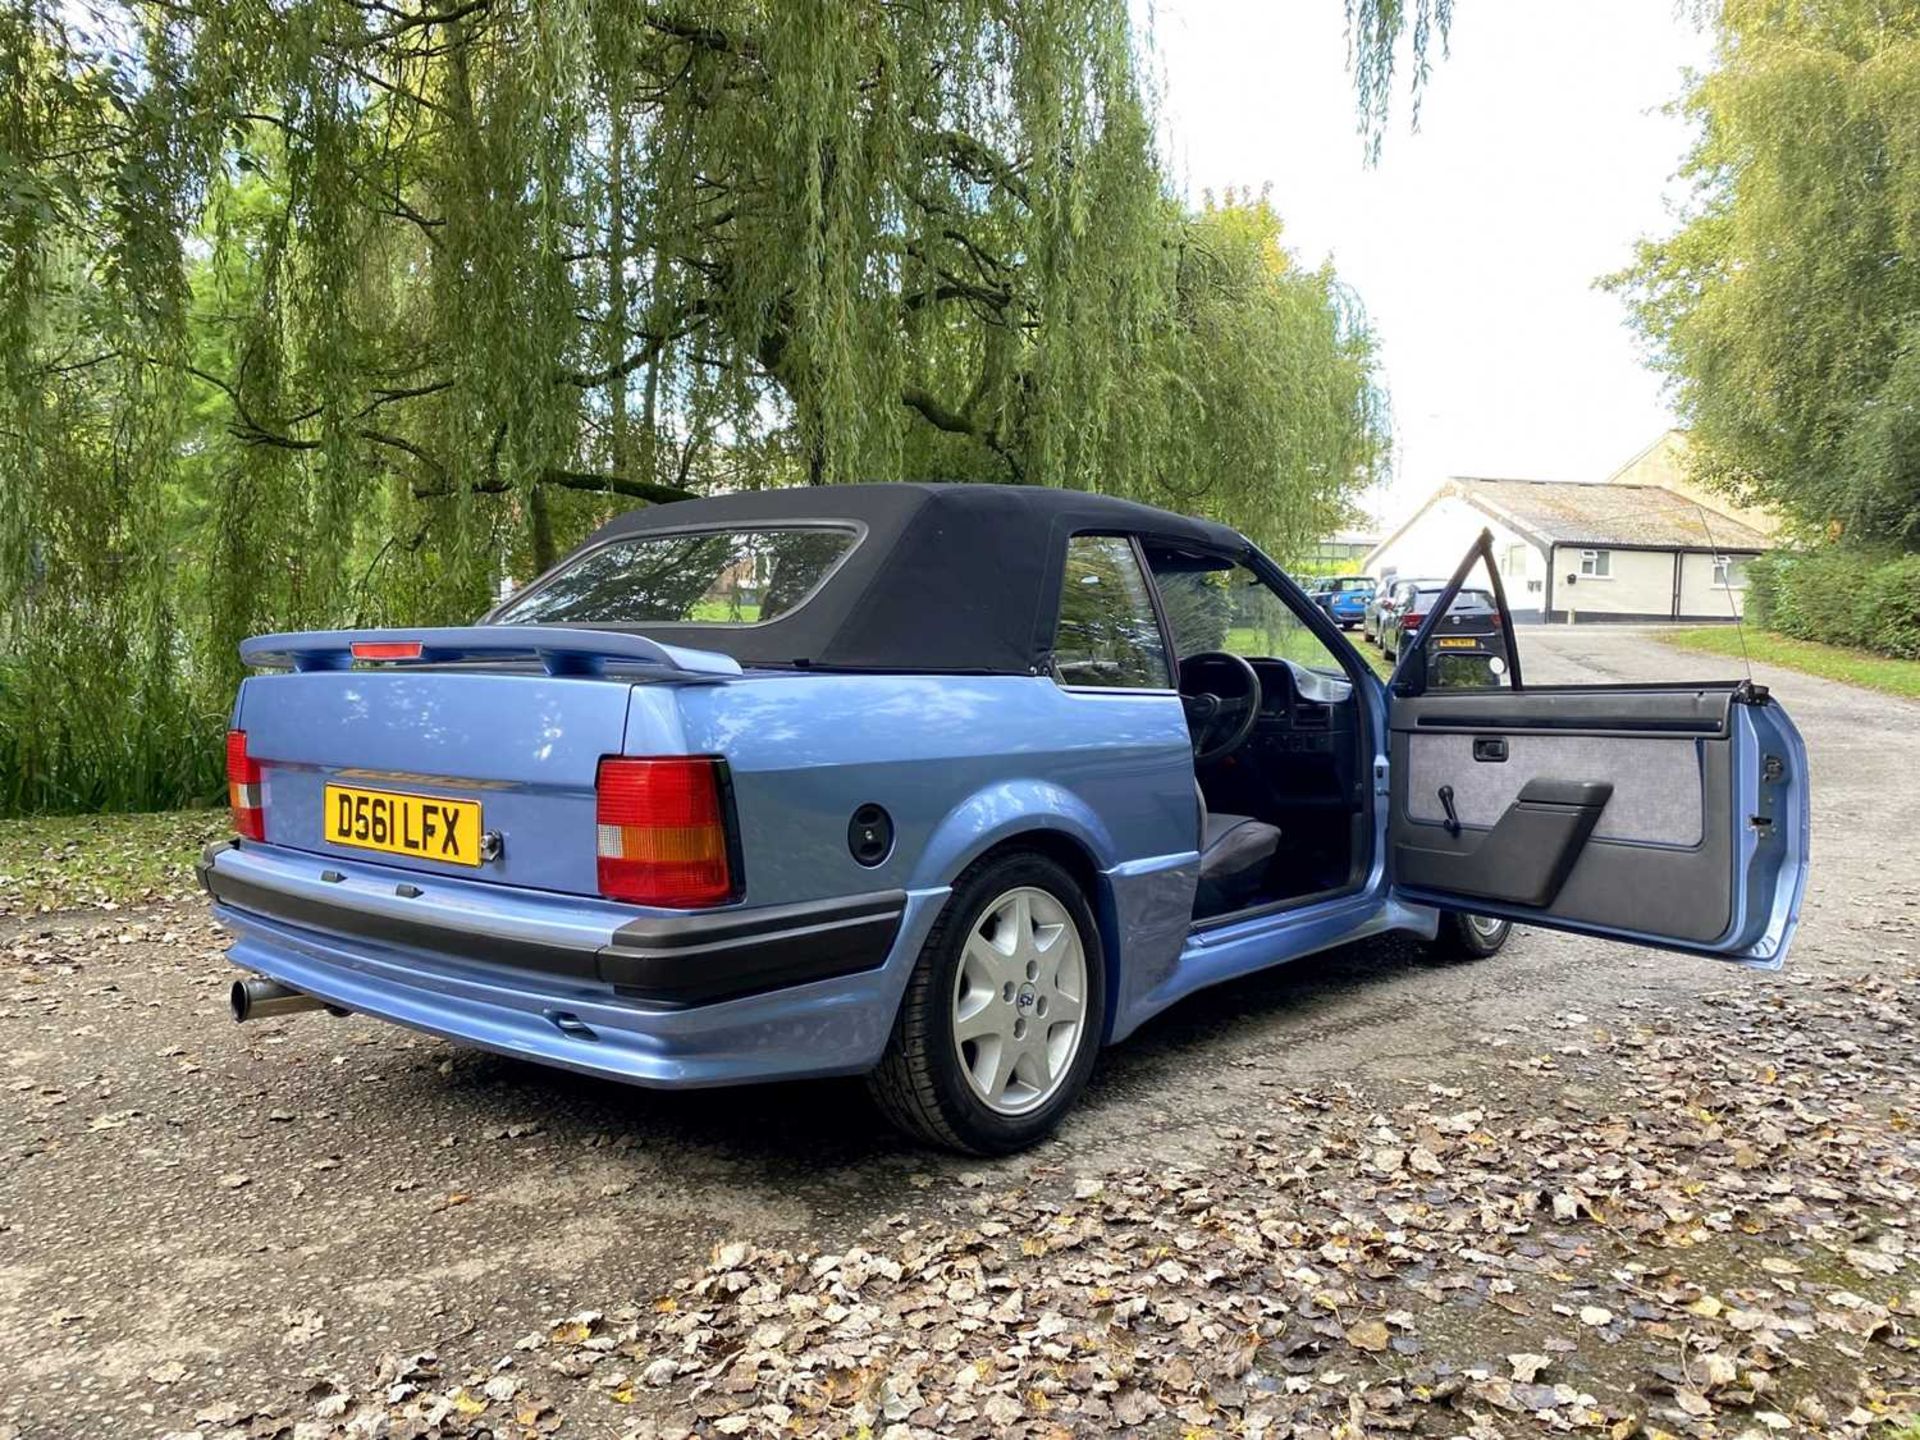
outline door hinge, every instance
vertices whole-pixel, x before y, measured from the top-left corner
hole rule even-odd
[[[1378,795],[1385,795],[1389,793],[1389,766],[1386,759],[1377,758],[1374,763],[1373,771],[1374,793]]]

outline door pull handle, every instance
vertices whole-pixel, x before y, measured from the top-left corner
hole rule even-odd
[[[1472,750],[1473,760],[1483,762],[1505,762],[1510,754],[1507,740],[1502,737],[1480,737],[1473,741]]]
[[[1442,785],[1438,790],[1438,796],[1446,816],[1445,827],[1450,835],[1457,836],[1461,833],[1461,826],[1454,803],[1454,791],[1452,785]]]

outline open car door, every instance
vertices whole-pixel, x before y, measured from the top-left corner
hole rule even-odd
[[[1403,650],[1389,685],[1390,775],[1389,865],[1395,894],[1406,901],[1778,968],[1796,926],[1808,866],[1809,784],[1804,744],[1780,706],[1752,682],[1525,687],[1489,534],[1484,531]]]

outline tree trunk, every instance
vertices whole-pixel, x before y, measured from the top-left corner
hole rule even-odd
[[[629,313],[630,307],[626,268],[628,247],[625,220],[625,162],[629,131],[622,87],[613,81],[609,98],[610,122],[608,196],[608,312],[606,329],[608,364],[618,364],[625,352],[630,336]],[[630,461],[627,376],[620,376],[614,383],[609,396],[611,419],[610,456],[612,472],[623,475],[630,473]]]
[[[529,488],[528,495],[535,573],[542,574],[558,562],[552,526],[543,484],[536,483]]]

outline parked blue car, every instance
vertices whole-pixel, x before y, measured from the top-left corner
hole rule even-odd
[[[1350,629],[1363,622],[1367,606],[1374,598],[1376,586],[1371,576],[1351,576],[1329,577],[1317,582],[1316,598],[1322,607],[1342,629]]]
[[[1780,707],[1750,683],[1524,688],[1516,654],[1501,689],[1431,690],[1421,644],[1447,604],[1437,603],[1390,686],[1379,682],[1336,625],[1246,539],[1229,528],[1098,495],[1037,488],[903,484],[797,488],[660,505],[616,520],[473,627],[276,634],[250,639],[227,750],[236,839],[208,849],[200,874],[233,941],[237,1018],[323,1008],[380,1018],[505,1054],[653,1087],[864,1073],[883,1113],[924,1140],[974,1153],[1008,1153],[1050,1132],[1084,1086],[1098,1050],[1193,991],[1373,933],[1408,930],[1455,956],[1492,954],[1515,921],[1777,967],[1794,929],[1807,867],[1808,773],[1802,742]]]

